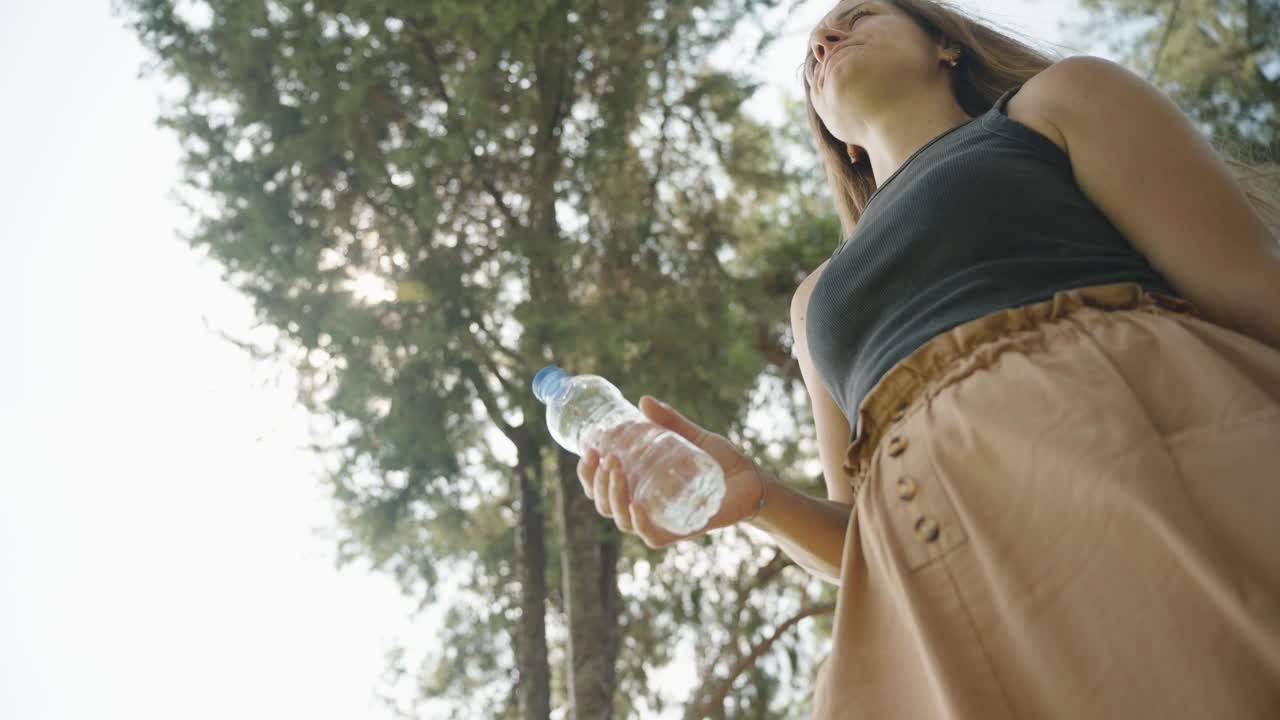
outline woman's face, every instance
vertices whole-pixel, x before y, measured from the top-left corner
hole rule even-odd
[[[830,132],[843,141],[848,142],[850,122],[861,110],[873,107],[913,87],[916,80],[938,70],[937,47],[912,19],[887,0],[842,0],[811,33],[805,68],[806,83],[814,109]]]

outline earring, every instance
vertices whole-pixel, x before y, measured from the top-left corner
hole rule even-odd
[[[853,164],[857,164],[860,159],[860,152],[856,146],[848,146],[847,154],[850,160]]]
[[[950,59],[949,62],[952,68],[956,67],[958,63],[958,59]]]

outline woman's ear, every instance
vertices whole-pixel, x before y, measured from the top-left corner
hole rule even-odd
[[[861,150],[858,146],[851,144],[846,145],[848,157],[853,164],[857,164],[860,160],[861,156]]]

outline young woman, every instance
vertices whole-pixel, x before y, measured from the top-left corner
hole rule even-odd
[[[679,432],[722,463],[730,490],[719,513],[702,532],[746,521],[770,534],[799,564],[839,586],[831,653],[820,670],[814,700],[818,718],[1280,718],[1280,244],[1213,148],[1161,92],[1117,64],[1084,55],[1055,61],[930,0],[842,0],[812,33],[804,78],[810,119],[846,233],[845,242],[798,287],[792,306],[795,348],[811,400],[829,499],[819,500],[787,487],[727,441],[646,395],[640,406],[650,420]],[[625,467],[588,449],[578,474],[601,512],[654,548],[676,542],[627,501]]]

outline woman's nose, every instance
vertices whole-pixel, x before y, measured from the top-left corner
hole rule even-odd
[[[825,29],[818,32],[814,37],[812,49],[815,58],[820,62],[824,61],[826,56],[829,55],[833,47],[847,37],[844,33],[830,29]]]

